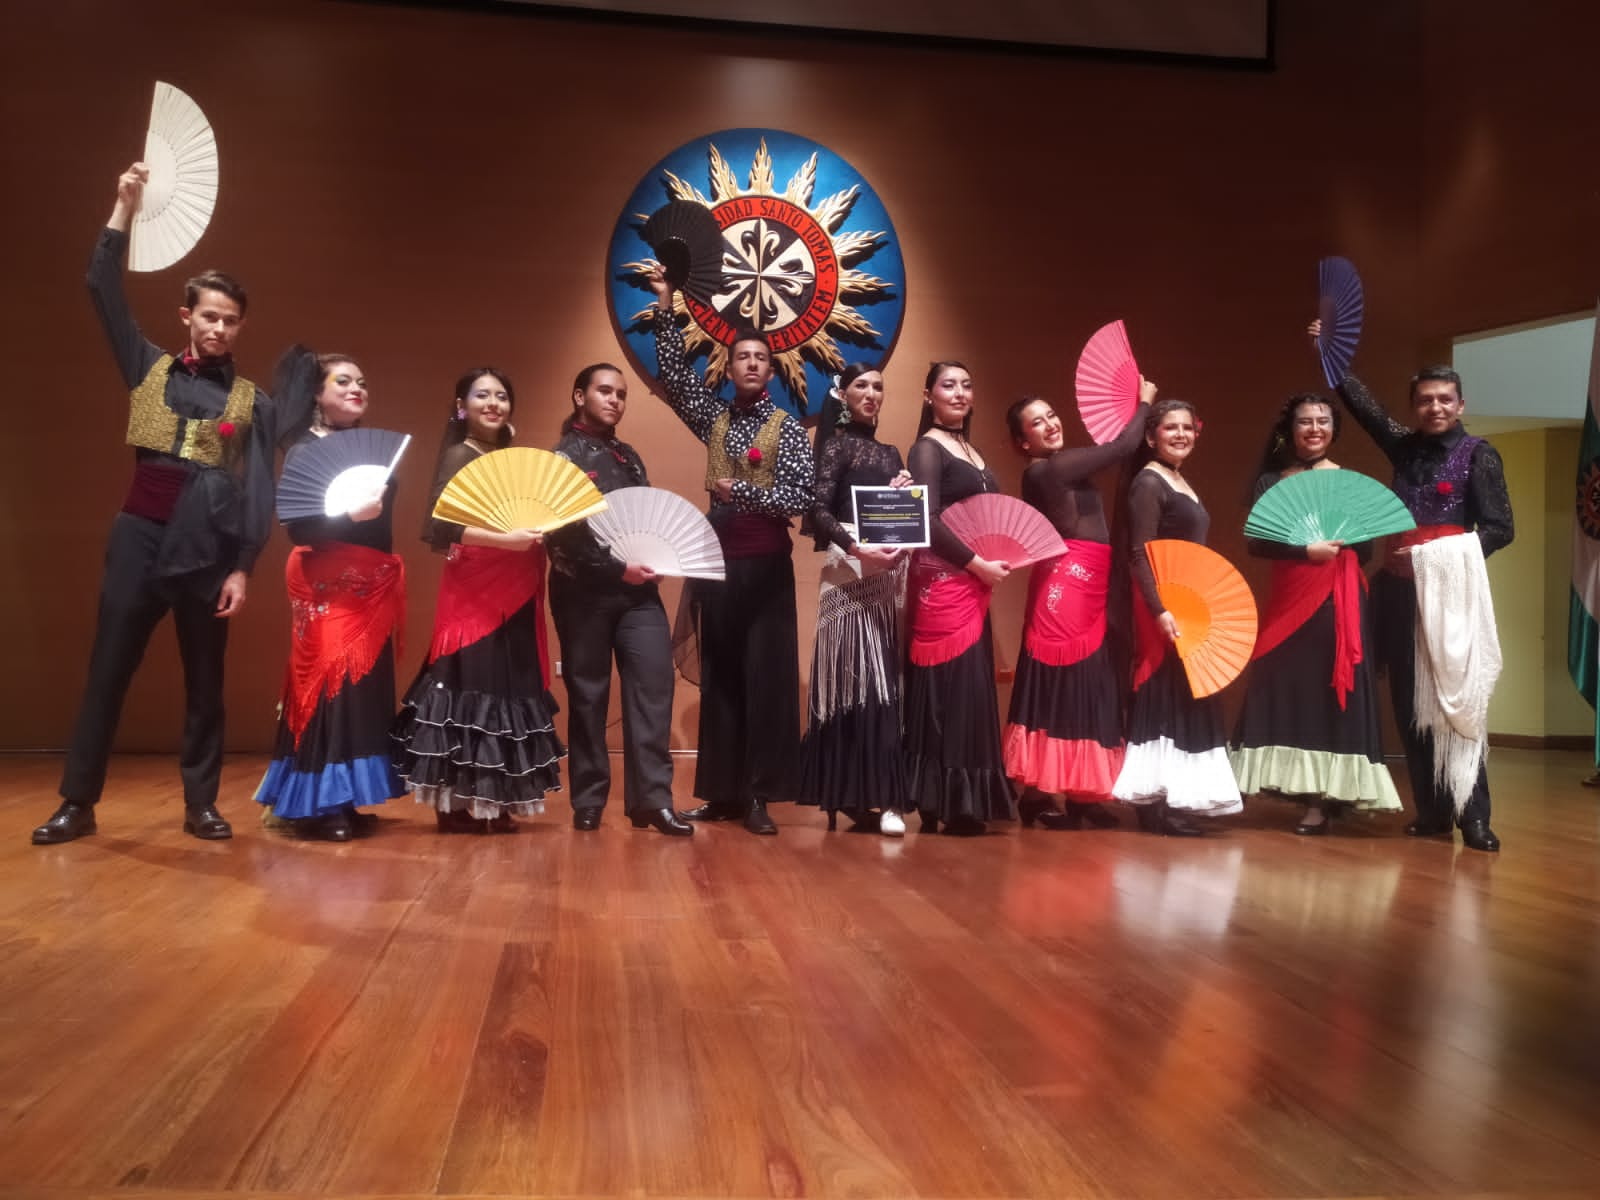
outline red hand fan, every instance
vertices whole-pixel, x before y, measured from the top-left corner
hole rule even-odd
[[[1092,336],[1082,352],[1076,369],[1075,388],[1080,415],[1093,441],[1098,444],[1110,443],[1124,429],[1136,410],[1141,378],[1123,322],[1118,320],[1103,327]]]
[[[1044,515],[1020,499],[1000,494],[983,493],[952,504],[943,511],[941,518],[947,527],[980,557],[993,561],[1005,561],[1013,570],[1065,553],[1065,542]]]

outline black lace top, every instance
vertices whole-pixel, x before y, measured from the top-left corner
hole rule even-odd
[[[816,454],[815,481],[815,503],[803,522],[802,532],[815,538],[818,551],[831,543],[848,552],[856,541],[842,525],[856,523],[851,487],[857,486],[885,486],[905,468],[899,449],[877,441],[875,427],[851,422],[826,440]]]
[[[1142,442],[1148,408],[1139,405],[1134,416],[1114,440],[1103,445],[1078,448],[1064,448],[1043,459],[1035,460],[1025,470],[1022,482],[1022,499],[1043,513],[1063,538],[1105,543],[1110,539],[1100,492],[1091,477],[1102,468],[1122,460],[1135,451]]]
[[[977,494],[999,491],[997,479],[988,467],[981,469],[953,454],[940,442],[930,437],[922,437],[916,441],[910,451],[908,469],[915,482],[928,488],[932,550],[953,565],[964,568],[975,556],[975,552],[945,526],[939,515],[951,504]]]

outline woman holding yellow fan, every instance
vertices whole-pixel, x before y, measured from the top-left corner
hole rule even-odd
[[[446,556],[429,655],[405,697],[393,731],[396,768],[418,801],[435,809],[440,831],[511,831],[514,816],[541,815],[545,792],[560,789],[559,761],[567,752],[555,733],[543,607],[545,567],[541,533],[527,527],[495,528],[487,516],[471,525],[435,515],[435,509],[459,472],[488,464],[491,453],[510,444],[514,389],[505,373],[489,366],[468,370],[458,382],[438,461],[422,537]]]
[[[1227,753],[1221,703],[1214,695],[1197,698],[1178,651],[1179,619],[1162,598],[1150,544],[1197,543],[1203,548],[1210,517],[1181,470],[1198,442],[1200,424],[1190,403],[1172,398],[1152,405],[1146,423],[1144,465],[1133,474],[1127,490],[1127,513],[1119,528],[1130,541],[1129,567],[1134,585],[1135,639],[1133,685],[1124,763],[1113,790],[1114,798],[1137,806],[1141,830],[1171,836],[1199,836],[1202,830],[1181,813],[1217,815],[1241,811],[1242,802]]]

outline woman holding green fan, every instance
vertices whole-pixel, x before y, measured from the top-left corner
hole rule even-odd
[[[1252,554],[1272,560],[1271,592],[1261,618],[1249,688],[1230,751],[1241,793],[1266,793],[1303,800],[1306,806],[1295,833],[1326,835],[1331,817],[1343,807],[1397,812],[1402,806],[1382,757],[1377,698],[1368,643],[1367,584],[1360,568],[1370,554],[1370,539],[1353,546],[1327,537],[1328,523],[1312,495],[1333,490],[1299,485],[1261,503],[1273,487],[1302,473],[1340,470],[1327,456],[1339,432],[1339,411],[1320,395],[1302,393],[1287,400],[1267,442],[1253,491],[1247,546]],[[1336,482],[1361,493],[1365,477],[1346,474]],[[1338,507],[1342,515],[1362,508],[1354,494]],[[1368,538],[1382,531],[1380,517],[1377,526],[1363,530]]]

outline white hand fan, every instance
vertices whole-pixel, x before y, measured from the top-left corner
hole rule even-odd
[[[213,213],[218,193],[218,153],[211,127],[203,112],[188,95],[166,83],[156,83],[143,160],[150,170],[141,205],[131,224],[128,269],[140,272],[157,271],[178,261],[198,243]]]
[[[588,528],[607,546],[619,561],[635,563],[648,567],[660,575],[722,580],[727,575],[721,545],[710,523],[690,501],[674,493],[653,487],[627,487],[606,493],[607,510],[588,518]]]
[[[342,516],[360,507],[382,491],[410,440],[410,435],[379,429],[357,428],[333,432],[318,440],[295,446],[286,457],[276,494],[276,510],[279,520],[286,523],[311,517]]]

